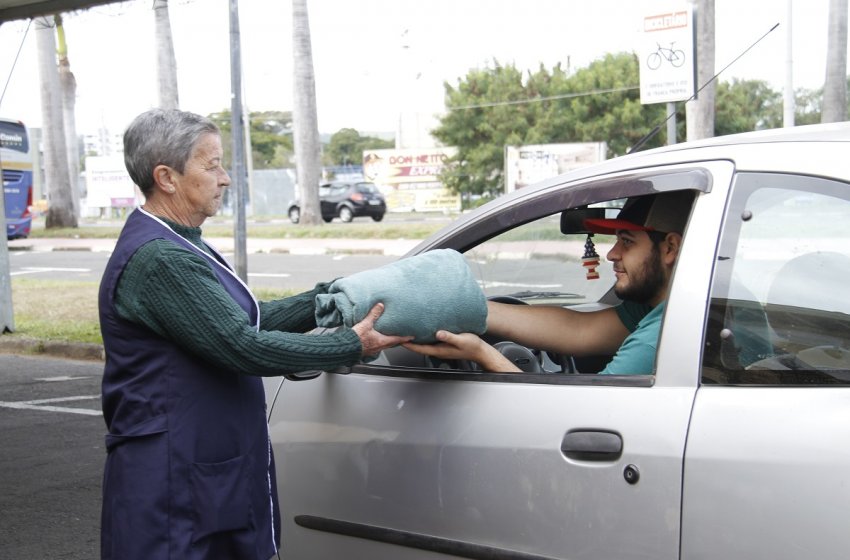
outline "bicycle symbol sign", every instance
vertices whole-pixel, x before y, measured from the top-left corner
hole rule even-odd
[[[668,62],[674,67],[681,67],[685,61],[685,54],[683,50],[679,49],[674,49],[675,41],[670,43],[670,47],[663,47],[660,43],[656,43],[657,47],[656,51],[649,54],[646,60],[647,67],[652,70],[658,70],[664,61]]]

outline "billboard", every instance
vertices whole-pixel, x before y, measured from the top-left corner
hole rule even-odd
[[[85,158],[86,195],[86,207],[91,208],[129,208],[137,206],[143,202],[143,198],[126,171],[123,156],[90,156]]]
[[[588,143],[574,143],[515,146],[506,146],[505,151],[505,193],[511,192],[515,190],[578,168],[594,164],[607,159],[607,144],[603,142],[590,142]]]
[[[642,104],[647,104],[683,101],[690,99],[695,92],[696,58],[695,39],[695,21],[693,7],[689,2],[671,3],[668,10],[658,9],[643,17],[640,44],[637,50],[640,66],[640,95]]]
[[[385,196],[389,211],[459,211],[461,207],[460,196],[450,193],[439,180],[439,175],[442,171],[446,161],[456,153],[456,149],[451,147],[436,147],[417,149],[380,149],[363,151],[363,174],[366,179],[376,184]]]

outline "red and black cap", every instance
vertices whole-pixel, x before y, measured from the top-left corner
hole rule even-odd
[[[694,196],[692,191],[674,191],[650,195],[629,198],[615,219],[586,219],[583,224],[588,231],[595,233],[612,235],[621,230],[640,231],[654,231],[666,233],[674,232],[682,234],[688,219]]]

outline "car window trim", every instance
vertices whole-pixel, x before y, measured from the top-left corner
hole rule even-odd
[[[347,521],[321,516],[298,514],[294,516],[294,523],[301,527],[322,532],[367,540],[474,560],[556,560],[552,557],[514,550],[424,534],[382,526]]]
[[[440,381],[467,381],[549,385],[596,386],[615,386],[652,387],[655,382],[655,375],[616,375],[549,373],[520,373],[506,372],[502,373],[480,372],[434,368],[403,366],[391,366],[367,364],[356,364],[348,368],[339,368],[331,373],[338,374],[357,374],[386,377]]]

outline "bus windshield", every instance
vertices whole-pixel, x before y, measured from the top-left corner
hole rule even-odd
[[[5,216],[7,239],[25,238],[29,235],[32,223],[31,207],[33,202],[32,198],[33,168],[29,139],[26,127],[21,122],[7,119],[0,119],[0,164],[2,171],[4,194]]]

